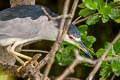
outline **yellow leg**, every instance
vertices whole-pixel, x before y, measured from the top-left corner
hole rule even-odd
[[[15,50],[16,47],[25,43],[32,40],[31,38],[30,40],[26,40],[16,41],[12,46],[12,48],[10,45],[10,48],[8,47],[9,48],[8,51],[10,53],[16,58],[16,60],[24,66],[26,66],[30,61],[31,63],[32,58],[30,57],[17,52]],[[29,60],[25,62],[21,59],[22,58]],[[20,71],[22,67],[23,66],[19,67],[17,71]],[[36,60],[35,62],[35,66],[38,64]],[[18,57],[22,57],[20,58]]]

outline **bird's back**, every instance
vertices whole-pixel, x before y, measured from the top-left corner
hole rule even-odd
[[[40,32],[41,35],[47,34],[47,32],[47,31],[51,31],[51,33],[53,32],[52,31],[54,32],[53,33],[57,33],[55,32],[54,31],[54,29],[58,28],[60,23],[60,19],[58,20],[49,20],[51,21],[46,20],[39,22],[40,19],[41,21],[41,16],[43,16],[47,17],[41,8],[44,7],[50,15],[54,17],[58,15],[53,12],[49,9],[43,6],[39,5],[28,5],[24,6],[17,7],[11,8],[9,8],[5,10],[1,11],[0,12],[0,39],[3,38],[2,34],[5,34],[6,36],[6,37],[23,38],[30,38],[36,36],[37,33]],[[78,30],[75,26],[71,24],[69,30],[68,29],[68,34],[70,34],[74,36],[80,37],[80,34]],[[47,29],[42,28],[44,29],[43,30],[40,27],[43,25],[41,24],[45,24],[42,26],[46,27],[47,25]],[[51,34],[51,37],[50,36],[46,36],[48,37],[52,38],[52,34]],[[55,27],[57,28],[52,28],[52,26]],[[41,29],[41,31],[39,31],[39,30]],[[48,34],[50,34],[50,32],[49,32]],[[41,32],[42,31],[44,32]],[[54,35],[53,36],[54,38]]]
[[[41,8],[44,7],[51,16],[58,16],[49,9],[43,6],[39,5],[25,5],[27,6],[22,6],[11,8],[6,9],[2,11],[0,11],[0,21],[5,21],[10,20],[16,18],[21,18],[32,17],[30,18],[34,20],[40,17],[41,16],[46,16]]]

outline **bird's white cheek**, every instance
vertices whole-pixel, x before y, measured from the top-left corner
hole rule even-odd
[[[68,35],[65,35],[65,37],[64,41],[65,41],[71,44],[76,45],[74,41],[71,39],[70,39]]]

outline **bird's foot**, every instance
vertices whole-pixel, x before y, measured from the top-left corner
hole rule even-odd
[[[31,64],[31,65],[34,69],[38,64],[37,60],[36,62],[35,60],[32,65],[31,61],[32,63],[32,59],[31,59],[27,61],[26,61],[23,65],[18,68],[17,70],[19,73],[21,69],[29,64]]]

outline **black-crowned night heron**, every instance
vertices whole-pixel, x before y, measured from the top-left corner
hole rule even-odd
[[[30,6],[24,6],[12,8],[7,9],[0,12],[0,45],[1,47],[8,46],[10,46],[6,49],[8,49],[8,52],[12,54],[16,59],[18,61],[22,64],[24,64],[24,63],[19,57],[23,58],[28,60],[32,58],[31,57],[21,54],[15,51],[16,47],[22,45],[27,44],[25,43],[29,44],[39,40],[49,40],[54,41],[56,40],[59,28],[58,28],[60,23],[60,19],[56,20],[48,20],[48,18],[45,14],[41,8],[44,6],[36,5],[32,5]],[[71,24],[69,29],[66,35],[64,40],[70,43],[78,46],[79,44],[79,48],[80,48],[85,52],[92,58],[93,58],[89,51],[88,50],[84,45],[81,40],[80,36],[80,32],[78,30],[75,26]],[[57,16],[56,14],[51,11],[47,8],[44,7],[51,16]]]

